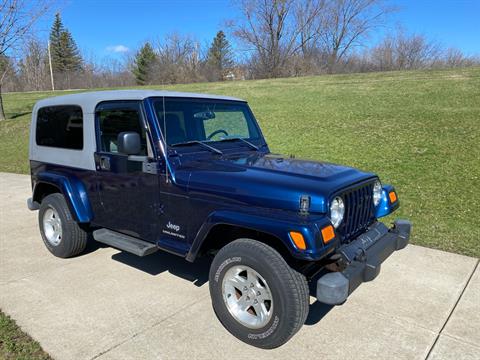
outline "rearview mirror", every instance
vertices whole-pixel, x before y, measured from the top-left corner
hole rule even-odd
[[[141,143],[139,134],[135,132],[122,132],[118,134],[117,141],[118,152],[123,154],[130,155],[136,155],[140,154],[141,150]]]
[[[215,113],[212,111],[206,111],[202,112],[198,112],[194,114],[194,117],[195,119],[206,120],[214,119],[215,117]]]

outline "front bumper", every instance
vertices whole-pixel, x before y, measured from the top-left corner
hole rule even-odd
[[[334,272],[330,272],[324,275],[317,280],[317,284],[316,293],[318,301],[332,305],[342,304],[347,298],[361,283],[373,280],[380,272],[381,265],[393,252],[404,248],[408,244],[412,225],[408,220],[396,220],[390,229],[386,227],[383,223],[377,222],[365,233],[361,235],[352,242],[341,247],[338,251],[342,259],[342,262],[346,265],[343,271]]]

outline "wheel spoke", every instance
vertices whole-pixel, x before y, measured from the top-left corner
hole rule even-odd
[[[258,318],[259,322],[264,322],[268,315],[268,312],[263,304],[259,303],[253,305],[255,312]]]
[[[257,295],[256,298],[259,302],[260,303],[264,303],[266,301],[270,301],[272,300],[270,295],[264,288],[263,291],[259,291],[259,294],[257,291]]]
[[[256,274],[250,269],[248,270],[247,271],[247,282],[250,284],[254,284],[255,286],[258,282],[258,278]]]
[[[273,313],[273,301],[270,289],[266,281],[256,270],[244,265],[238,265],[228,270],[223,280],[223,295],[225,303],[231,315],[240,323],[250,328],[258,329],[268,324]]]
[[[62,236],[62,223],[57,211],[53,208],[50,208],[45,211],[43,218],[43,223],[44,233],[46,238],[52,245],[56,246],[60,243]]]
[[[238,306],[239,307],[241,311],[245,312],[249,309],[251,305],[246,299],[246,295],[244,295],[240,297],[237,302]]]
[[[226,281],[226,284],[231,286],[239,290],[240,291],[244,291],[245,286],[247,286],[247,281],[242,277],[238,275],[235,275],[237,276],[231,278]]]

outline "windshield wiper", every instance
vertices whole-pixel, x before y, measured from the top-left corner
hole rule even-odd
[[[231,141],[235,140],[239,140],[243,142],[252,148],[256,150],[259,150],[259,147],[252,143],[248,141],[243,138],[239,137],[229,137],[231,138],[227,138],[219,140],[219,142]]]
[[[223,152],[218,149],[203,142],[199,140],[191,140],[191,141],[175,143],[170,145],[171,147],[186,146],[196,144],[198,144],[204,147],[209,150],[218,154],[223,155]]]

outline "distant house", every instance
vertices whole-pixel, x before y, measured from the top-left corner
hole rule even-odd
[[[240,67],[236,67],[232,69],[226,72],[226,73],[224,76],[224,80],[228,81],[241,80],[245,80],[246,78],[244,69]]]

